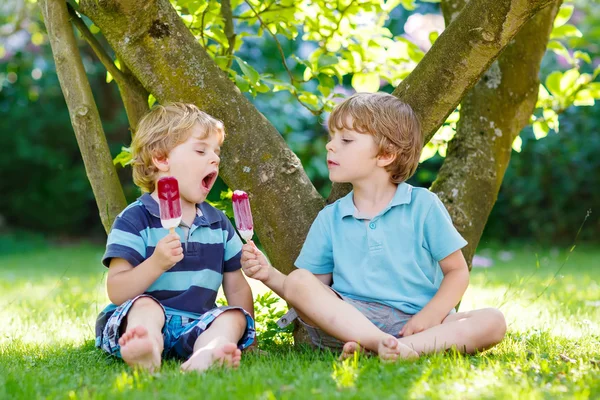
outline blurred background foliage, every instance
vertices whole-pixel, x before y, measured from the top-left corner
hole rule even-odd
[[[279,131],[302,162],[307,173],[321,194],[327,195],[331,187],[325,162],[326,116],[337,97],[343,97],[357,90],[381,90],[389,92],[411,71],[441,31],[444,24],[436,1],[349,1],[335,8],[328,1],[231,2],[236,37],[228,36],[218,1],[178,0],[172,2],[188,26],[221,67]],[[596,76],[600,62],[600,4],[596,1],[578,0],[564,4],[541,69],[541,97],[531,122],[518,139],[498,198],[482,240],[531,240],[556,243],[571,242],[589,209],[593,211],[581,234],[583,240],[592,241],[600,235],[600,107],[594,101],[600,94]],[[33,232],[55,239],[85,238],[103,240],[104,234],[58,82],[41,16],[34,1],[9,0],[0,4],[0,150],[0,233]],[[116,157],[130,142],[130,132],[117,88],[86,43],[80,39],[80,49],[112,153]],[[452,138],[458,114],[454,113],[425,149],[421,165],[410,184],[429,187],[444,159],[446,142]],[[129,202],[140,194],[133,184],[129,167],[116,165]],[[210,201],[219,201],[227,187],[220,180],[210,194]],[[369,40],[369,34],[378,34],[378,41]]]

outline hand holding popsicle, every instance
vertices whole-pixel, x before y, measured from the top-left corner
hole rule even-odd
[[[174,229],[180,224],[182,216],[180,196],[178,186],[178,180],[174,177],[168,176],[158,180],[157,186],[161,223],[163,227],[170,230],[170,233],[174,233]]]

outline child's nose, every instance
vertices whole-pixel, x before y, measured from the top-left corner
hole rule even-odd
[[[332,151],[333,153],[333,146],[332,142],[333,142],[332,140],[330,141],[326,144],[326,150],[328,151]]]

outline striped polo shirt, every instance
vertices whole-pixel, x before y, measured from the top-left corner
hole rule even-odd
[[[224,273],[236,271],[242,267],[240,263],[242,243],[225,214],[205,202],[197,205],[197,214],[192,225],[188,227],[183,223],[175,229],[181,239],[185,257],[172,268],[163,273],[144,293],[155,297],[170,313],[189,316],[195,318],[215,307],[217,292],[222,282]],[[135,267],[150,257],[153,253],[158,242],[170,232],[161,225],[158,203],[147,192],[118,215],[108,236],[106,251],[102,259],[103,264],[108,267],[112,258],[123,258]]]

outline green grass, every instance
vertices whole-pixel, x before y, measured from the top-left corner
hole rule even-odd
[[[238,371],[212,370],[203,375],[179,373],[177,361],[167,361],[159,374],[135,373],[120,361],[105,355],[93,346],[95,316],[107,302],[104,287],[105,270],[99,263],[103,248],[90,245],[32,249],[14,244],[12,253],[0,257],[0,398],[70,398],[219,398],[297,399],[328,398],[383,399],[392,398],[474,398],[524,399],[561,398],[600,398],[600,248],[577,248],[557,276],[553,277],[566,258],[566,251],[540,249],[526,246],[507,250],[496,246],[479,251],[495,260],[493,268],[475,270],[460,310],[491,306],[500,307],[507,317],[509,329],[506,340],[494,349],[476,356],[464,356],[452,353],[424,357],[417,361],[383,365],[375,358],[361,357],[343,364],[336,361],[331,353],[280,346],[268,348],[268,355],[246,354]],[[255,284],[256,291],[264,293],[264,287]]]

